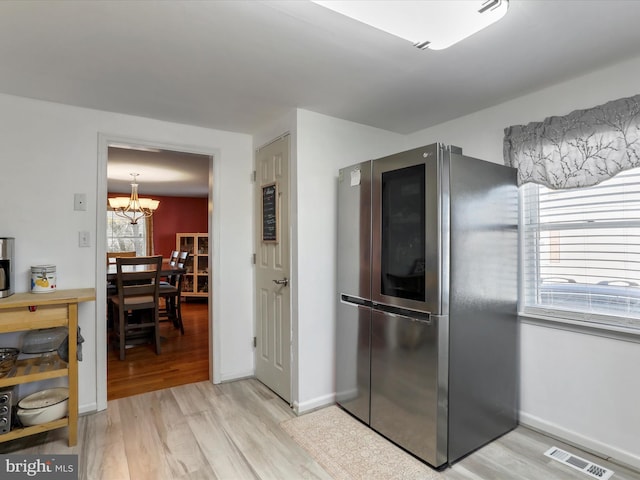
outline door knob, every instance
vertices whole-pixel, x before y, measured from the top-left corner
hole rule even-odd
[[[289,281],[285,276],[283,279],[279,280],[273,280],[274,283],[278,285],[288,286]]]

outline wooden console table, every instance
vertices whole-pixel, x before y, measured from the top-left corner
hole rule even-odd
[[[0,443],[23,437],[67,426],[69,447],[77,444],[78,403],[78,372],[77,347],[78,303],[95,300],[95,290],[91,288],[83,289],[57,290],[50,293],[18,293],[0,300],[0,334],[46,328],[59,327],[67,327],[69,339],[69,362],[65,363],[61,359],[42,368],[36,365],[38,358],[33,358],[18,360],[16,367],[8,376],[0,378],[0,388],[55,378],[68,377],[69,396],[68,405],[69,410],[68,417],[39,425],[13,429],[8,433],[0,435]]]

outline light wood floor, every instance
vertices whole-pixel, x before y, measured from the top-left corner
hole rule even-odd
[[[107,399],[110,400],[191,383],[209,380],[208,317],[208,306],[206,302],[196,301],[182,302],[183,321],[185,329],[184,336],[170,323],[161,323],[161,335],[163,339],[161,346],[161,354],[157,356],[152,344],[140,345],[127,349],[125,361],[119,360],[117,351],[109,346],[107,366]]]
[[[79,478],[84,480],[267,479],[331,479],[326,472],[280,428],[279,423],[295,415],[287,404],[256,380],[249,379],[215,386],[207,381],[110,401],[106,411],[80,417],[78,446],[71,448],[67,447],[66,428],[0,445],[0,453],[79,454]],[[614,470],[616,480],[639,480],[640,475],[522,427],[467,457],[442,473],[444,480],[586,480],[592,478],[545,457],[542,453],[554,445]]]

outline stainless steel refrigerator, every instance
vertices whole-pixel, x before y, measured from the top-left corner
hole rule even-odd
[[[338,226],[336,358],[336,400],[339,405],[373,429],[434,467],[445,467],[517,426],[518,398],[517,243],[518,202],[515,169],[464,156],[460,148],[435,144],[340,169],[338,192]]]

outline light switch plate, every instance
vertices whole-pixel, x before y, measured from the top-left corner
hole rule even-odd
[[[83,193],[78,193],[74,194],[74,210],[77,211],[86,211],[87,209],[87,195]]]
[[[86,231],[80,231],[79,234],[79,247],[90,247],[90,232]]]

